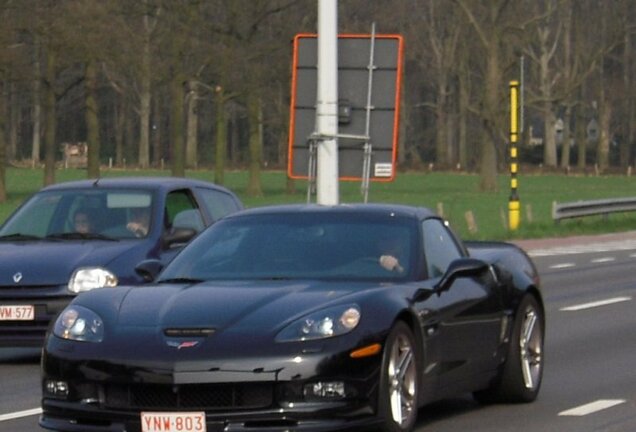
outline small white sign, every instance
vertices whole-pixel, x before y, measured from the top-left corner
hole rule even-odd
[[[393,173],[393,167],[392,163],[376,163],[374,167],[374,177],[392,177]]]

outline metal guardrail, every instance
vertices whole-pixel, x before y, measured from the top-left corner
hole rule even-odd
[[[552,219],[557,222],[563,219],[571,218],[575,218],[594,215],[607,215],[612,213],[636,211],[636,197],[629,198],[618,198],[561,203],[553,202],[552,211]]]

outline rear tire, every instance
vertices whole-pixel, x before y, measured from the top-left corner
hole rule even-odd
[[[383,419],[381,431],[386,432],[408,432],[413,429],[417,416],[419,388],[419,361],[414,336],[409,327],[403,322],[397,322],[391,331],[386,341],[383,354],[379,395],[379,412]]]
[[[545,332],[545,320],[543,310],[534,296],[528,293],[522,300],[517,311],[514,327],[508,349],[507,359],[498,378],[490,388],[475,393],[475,397],[478,401],[486,403],[499,402],[525,403],[535,401],[541,385],[543,370],[543,351]]]

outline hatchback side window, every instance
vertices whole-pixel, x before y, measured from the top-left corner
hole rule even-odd
[[[205,225],[201,214],[194,199],[188,191],[184,190],[170,192],[166,198],[166,209],[168,226],[175,228],[182,228],[191,229],[198,233],[204,229]]]
[[[234,198],[230,195],[224,192],[211,189],[197,188],[196,190],[197,194],[201,199],[203,204],[208,212],[212,217],[214,221],[216,221],[229,214],[240,210],[240,207]]]
[[[427,270],[429,278],[434,278],[442,276],[452,261],[461,257],[462,254],[455,241],[445,225],[439,219],[429,219],[422,222],[423,243]]]

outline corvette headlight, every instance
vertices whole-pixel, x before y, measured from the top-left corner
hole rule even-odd
[[[85,268],[79,268],[73,273],[69,281],[68,288],[71,292],[78,293],[104,287],[113,287],[118,285],[118,279],[114,274],[108,270],[98,267],[89,267]]]
[[[280,342],[300,341],[321,339],[333,337],[345,334],[351,331],[358,325],[361,315],[358,305],[345,305],[322,310],[306,316],[292,323],[286,327],[277,335],[276,340]]]
[[[60,338],[78,341],[95,342],[102,342],[104,334],[104,328],[102,319],[94,312],[81,306],[71,305],[66,308],[57,318],[53,329],[53,333]]]

